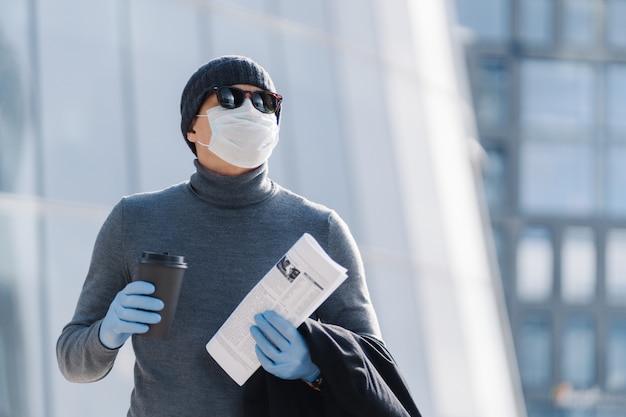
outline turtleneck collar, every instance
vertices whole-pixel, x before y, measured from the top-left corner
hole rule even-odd
[[[197,171],[190,177],[190,185],[192,190],[198,197],[207,202],[216,206],[228,208],[242,207],[258,203],[270,197],[274,192],[275,186],[268,176],[267,162],[254,170],[244,174],[235,176],[226,176],[218,174],[208,170],[200,164],[197,158],[194,162]]]

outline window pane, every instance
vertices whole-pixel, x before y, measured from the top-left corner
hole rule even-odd
[[[278,6],[281,14],[284,18],[315,27],[317,29],[324,31],[326,30],[325,17],[326,13],[324,1],[315,1],[313,2],[305,0],[278,0]],[[368,9],[366,6],[364,9]]]
[[[490,58],[481,60],[479,71],[479,84],[476,109],[479,122],[484,126],[489,127],[496,127],[505,125],[509,119],[509,76],[507,67],[502,59],[494,58]]]
[[[525,0],[519,2],[520,14],[520,31],[519,36],[522,41],[528,43],[545,45],[551,43],[553,38],[554,1],[550,0]]]
[[[20,323],[16,315],[17,305],[16,295],[10,285],[6,285],[0,281],[0,325],[0,416],[6,416],[21,415],[21,400],[25,395],[26,387],[17,382],[22,380],[23,363],[16,363],[21,356],[20,353],[24,348],[20,340],[20,327],[24,323]]]
[[[576,388],[585,388],[590,387],[595,384],[595,337],[594,333],[593,322],[587,318],[580,317],[570,319],[566,324],[564,333],[562,355],[562,380],[569,382]]]
[[[570,144],[549,143],[534,141],[525,141],[520,148],[520,193],[519,200],[521,210],[530,213],[569,215],[586,215],[592,213],[595,207],[595,169],[593,147],[589,144],[582,143]]]
[[[563,235],[562,256],[562,275],[561,284],[562,298],[565,302],[574,303],[585,303],[590,302],[593,298],[595,293],[596,279],[596,257],[594,236],[591,228],[568,228]]]
[[[29,101],[29,82],[31,78],[32,66],[29,61],[29,39],[26,21],[29,7],[26,2],[6,1],[0,3],[0,192],[20,192],[33,193],[35,189],[33,181],[35,165],[35,159],[29,132],[33,132]]]
[[[609,214],[616,216],[626,216],[626,153],[626,146],[610,146],[606,165],[607,174],[606,185],[606,208]]]
[[[565,0],[564,4],[563,21],[563,37],[566,43],[583,46],[587,46],[593,43],[594,38],[595,24],[593,2],[595,0]]]
[[[38,322],[43,313],[41,302],[31,302],[39,299],[38,273],[42,262],[33,262],[34,259],[42,259],[42,246],[38,240],[37,225],[40,219],[38,210],[41,206],[37,201],[18,198],[13,199],[0,195],[0,416],[42,415],[31,410],[27,411],[27,406],[32,406],[39,396],[32,397],[32,378],[41,376],[41,366],[30,366],[25,359],[44,352],[39,346],[41,342],[41,327],[33,324]],[[23,353],[29,351],[29,356]]]
[[[550,385],[552,371],[551,348],[552,350],[551,331],[549,325],[546,320],[538,319],[531,319],[522,325],[519,334],[520,343],[518,357],[520,368],[520,374],[524,387],[529,388],[540,388]]]
[[[311,42],[285,34],[282,45],[287,76],[283,79],[289,92],[290,103],[294,103],[290,110],[289,117],[281,119],[281,131],[288,131],[303,140],[294,141],[289,147],[278,147],[271,159],[275,178],[284,177],[280,184],[309,191],[308,195],[327,201],[329,195],[333,195],[335,205],[349,212],[351,205],[347,170],[340,161],[343,156],[342,145],[348,146],[341,134],[342,121],[359,120],[359,111],[374,112],[376,104],[369,96],[383,97],[377,93],[384,87],[375,84],[378,74],[372,67],[365,68],[360,56],[339,52],[334,57],[329,50],[316,42]],[[355,129],[364,129],[354,135],[369,143],[360,142],[367,149],[374,144],[375,138],[380,136],[384,128],[381,120],[373,120],[368,126],[354,124]],[[319,172],[319,176],[294,175],[294,167],[298,167],[305,172],[315,168],[321,160],[328,161],[327,169]],[[301,82],[303,77],[312,77],[319,81],[319,85],[313,89],[306,83]],[[333,68],[341,68],[341,73],[351,74],[349,80],[339,81]],[[372,204],[368,213],[376,218],[380,205]],[[390,156],[386,149],[381,148],[376,156],[387,160]],[[378,223],[377,227],[392,226],[390,221]],[[324,124],[308,116],[317,113]],[[370,85],[372,90],[361,89],[361,85]],[[341,93],[334,86],[338,83],[342,85]],[[341,102],[342,92],[347,101]],[[282,165],[276,168],[280,160]]]
[[[610,231],[607,237],[606,258],[606,299],[610,304],[626,305],[626,229],[615,229]]]
[[[504,152],[499,149],[489,149],[486,151],[488,156],[484,172],[484,184],[487,201],[490,208],[501,208],[506,201],[506,160]]]
[[[517,271],[516,292],[518,297],[521,301],[534,302],[539,302],[544,301],[550,297],[552,291],[553,271],[553,247],[551,237],[548,231],[542,228],[530,228],[525,230],[518,243],[517,254]]]
[[[609,66],[607,70],[607,86],[606,90],[607,106],[607,122],[609,134],[611,139],[626,139],[626,117],[623,116],[626,114],[626,65],[613,64]]]
[[[623,24],[626,20],[626,0],[608,0],[608,10],[606,14],[607,22],[607,37],[610,45],[620,47],[626,47],[626,25]]]
[[[183,141],[171,140],[180,135],[180,116],[171,111],[171,104],[179,102],[182,90],[193,69],[211,57],[217,55],[211,48],[211,39],[216,39],[211,30],[218,30],[206,11],[184,2],[145,0],[135,0],[127,3],[130,34],[129,53],[132,57],[133,115],[135,126],[135,139],[139,152],[129,152],[128,157],[136,160],[127,174],[135,182],[134,187],[141,191],[159,189],[181,181],[189,169],[189,150]],[[231,26],[233,32],[244,36],[248,35],[241,26]],[[226,20],[225,14],[218,14],[222,21]],[[197,22],[204,22],[199,30]],[[263,37],[259,34],[254,41]]]
[[[609,331],[607,358],[607,379],[606,383],[607,389],[625,391],[626,389],[626,320],[620,320],[612,322]]]
[[[463,26],[470,28],[477,37],[484,40],[504,41],[508,39],[508,29],[509,1],[505,0],[457,0],[456,5],[458,21]]]
[[[0,38],[0,56],[3,60],[0,64],[0,191],[14,191],[19,177],[19,163],[23,156],[24,144],[25,117],[24,113],[26,94],[21,87],[23,80],[21,69],[17,60],[15,50],[11,45],[6,45]]]
[[[46,2],[38,4],[41,90],[37,92],[40,103],[40,115],[42,123],[42,155],[45,196],[55,199],[100,204],[114,204],[127,189],[127,165],[125,159],[127,144],[124,129],[124,122],[121,69],[116,4],[112,2],[77,2],[65,0],[52,3]]]
[[[594,108],[594,75],[590,65],[582,63],[559,61],[537,60],[526,60],[521,63],[520,83],[521,99],[520,110],[521,126],[524,137],[559,139],[588,139],[592,135]]]
[[[331,1],[326,2],[327,6],[325,12],[328,16],[332,16],[332,19],[328,19],[327,30],[331,36],[337,36],[347,43],[359,46],[355,49],[363,48],[363,51],[368,51],[375,54],[379,54],[377,36],[376,31],[363,31],[364,27],[374,26],[375,22],[378,17],[375,12],[375,7],[371,7],[372,1],[354,0]],[[394,56],[397,54],[403,57],[403,52],[407,46],[397,44],[393,46],[398,49],[393,51],[389,50],[384,52],[390,56]],[[393,29],[400,31],[405,30],[409,25],[399,23]],[[395,21],[396,10],[390,13],[392,21]],[[292,0],[280,0],[286,3],[292,3]],[[301,1],[304,3],[317,3],[319,2]],[[396,3],[394,8],[400,7]],[[341,51],[335,52],[341,54]]]

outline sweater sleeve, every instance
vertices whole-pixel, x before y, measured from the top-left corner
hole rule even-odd
[[[381,340],[381,334],[376,314],[371,301],[365,277],[363,262],[357,245],[347,225],[334,211],[330,213],[328,227],[328,240],[325,245],[330,257],[347,269],[347,278],[318,310],[318,317],[324,322],[341,326],[356,333],[370,335]]]
[[[63,375],[72,382],[92,382],[104,378],[112,369],[118,350],[111,350],[102,345],[99,339],[99,330],[101,322],[108,310],[110,304],[116,295],[131,280],[123,255],[123,228],[123,201],[112,210],[99,232],[93,250],[90,266],[72,319],[63,329],[58,339],[56,348],[58,364]]]

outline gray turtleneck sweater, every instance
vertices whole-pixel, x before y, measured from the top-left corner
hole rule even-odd
[[[157,192],[139,194],[124,198],[116,205],[103,225],[96,240],[89,270],[72,321],[65,326],[57,342],[57,356],[61,371],[69,381],[88,382],[100,380],[112,369],[118,351],[106,349],[98,339],[99,327],[113,298],[138,274],[138,260],[143,251],[162,252],[184,256],[188,265],[172,330],[168,340],[156,340],[134,336],[132,342],[135,355],[135,387],[132,393],[128,417],[188,416],[241,416],[244,389],[231,380],[205,350],[205,345],[241,300],[304,232],[312,234],[333,259],[348,269],[348,278],[315,313],[324,322],[339,325],[352,331],[380,337],[378,323],[370,301],[360,255],[347,226],[335,212],[321,205],[313,203],[279,186],[267,177],[267,164],[241,176],[221,176],[207,171],[196,160],[196,171],[188,181]]]

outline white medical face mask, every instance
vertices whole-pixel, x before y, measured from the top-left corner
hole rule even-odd
[[[230,164],[243,168],[256,168],[268,160],[278,141],[279,127],[274,113],[268,114],[263,113],[254,108],[250,100],[246,98],[240,107],[233,109],[228,109],[218,106],[207,110],[207,115],[212,133],[209,145],[198,141],[197,143],[206,147],[217,156]]]

